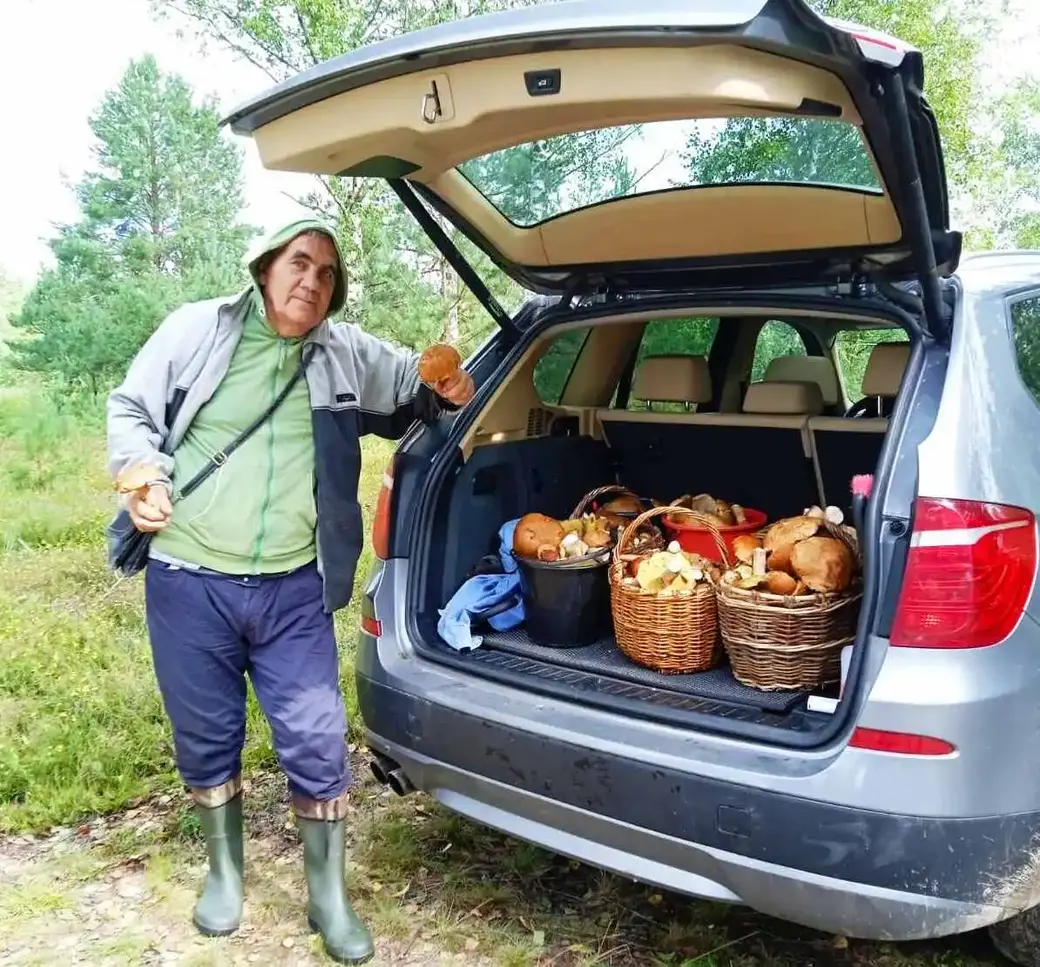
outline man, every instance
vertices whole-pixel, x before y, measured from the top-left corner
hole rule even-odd
[[[350,778],[332,613],[349,602],[364,534],[357,496],[361,438],[366,432],[397,439],[416,418],[429,419],[472,398],[473,380],[461,370],[432,388],[418,382],[417,356],[368,335],[354,325],[326,321],[345,303],[343,260],[333,234],[320,223],[304,219],[270,236],[249,264],[253,284],[240,296],[185,305],[172,313],[140,350],[108,406],[109,468],[113,476],[147,467],[145,485],[127,498],[127,510],[135,528],[152,535],[146,577],[147,620],[157,682],[173,729],[178,769],[195,802],[207,843],[209,868],[193,921],[205,935],[226,935],[238,928],[242,909],[243,846],[240,759],[245,734],[246,672],[269,722],[303,842],[310,926],[321,933],[328,953],[339,962],[361,963],[373,955],[372,937],[352,909],[344,887],[344,819]],[[282,395],[282,402],[259,428],[231,454],[223,450]],[[198,488],[179,500],[180,488],[212,460],[216,467]],[[304,378],[291,381],[304,361]]]

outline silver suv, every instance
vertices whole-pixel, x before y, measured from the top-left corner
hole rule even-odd
[[[1040,774],[1026,763],[1040,724],[1036,506],[1040,464],[1028,448],[1040,398],[1040,253],[961,255],[961,236],[950,228],[940,137],[922,92],[922,56],[895,38],[819,17],[801,0],[667,0],[645,7],[620,0],[576,0],[450,23],[356,51],[300,75],[238,109],[228,120],[274,169],[385,179],[498,326],[467,364],[479,387],[473,406],[407,432],[387,473],[373,535],[378,561],[364,594],[356,681],[378,776],[402,793],[424,789],[453,811],[565,855],[688,895],[743,904],[780,918],[852,937],[902,939],[942,936],[989,926],[1002,952],[1020,964],[1040,964]],[[843,657],[841,681],[818,694],[757,691],[738,684],[728,669],[667,677],[627,662],[608,640],[548,648],[484,615],[474,626],[479,648],[455,651],[437,633],[440,609],[497,545],[500,525],[531,510],[564,517],[584,493],[611,481],[660,499],[705,491],[782,517],[814,504],[850,507],[850,478],[873,473],[873,489],[859,528],[866,587],[855,641]],[[533,295],[515,314],[502,308],[476,270],[490,260]]]

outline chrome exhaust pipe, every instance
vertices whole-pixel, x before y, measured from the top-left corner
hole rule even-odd
[[[399,796],[403,797],[415,791],[414,787],[402,769],[398,767],[390,772],[387,777],[387,785]]]
[[[375,779],[382,785],[388,785],[390,773],[399,768],[397,763],[391,759],[379,753],[373,753],[370,763],[370,769]]]

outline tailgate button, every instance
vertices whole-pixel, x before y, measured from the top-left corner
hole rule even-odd
[[[561,89],[561,69],[549,69],[544,70],[527,71],[524,75],[525,83],[528,94],[533,97],[558,94]]]

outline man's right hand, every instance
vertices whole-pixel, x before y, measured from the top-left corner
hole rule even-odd
[[[172,517],[172,506],[167,488],[161,484],[153,484],[143,498],[138,492],[129,496],[127,506],[131,521],[139,531],[150,533],[158,532],[167,527]]]

